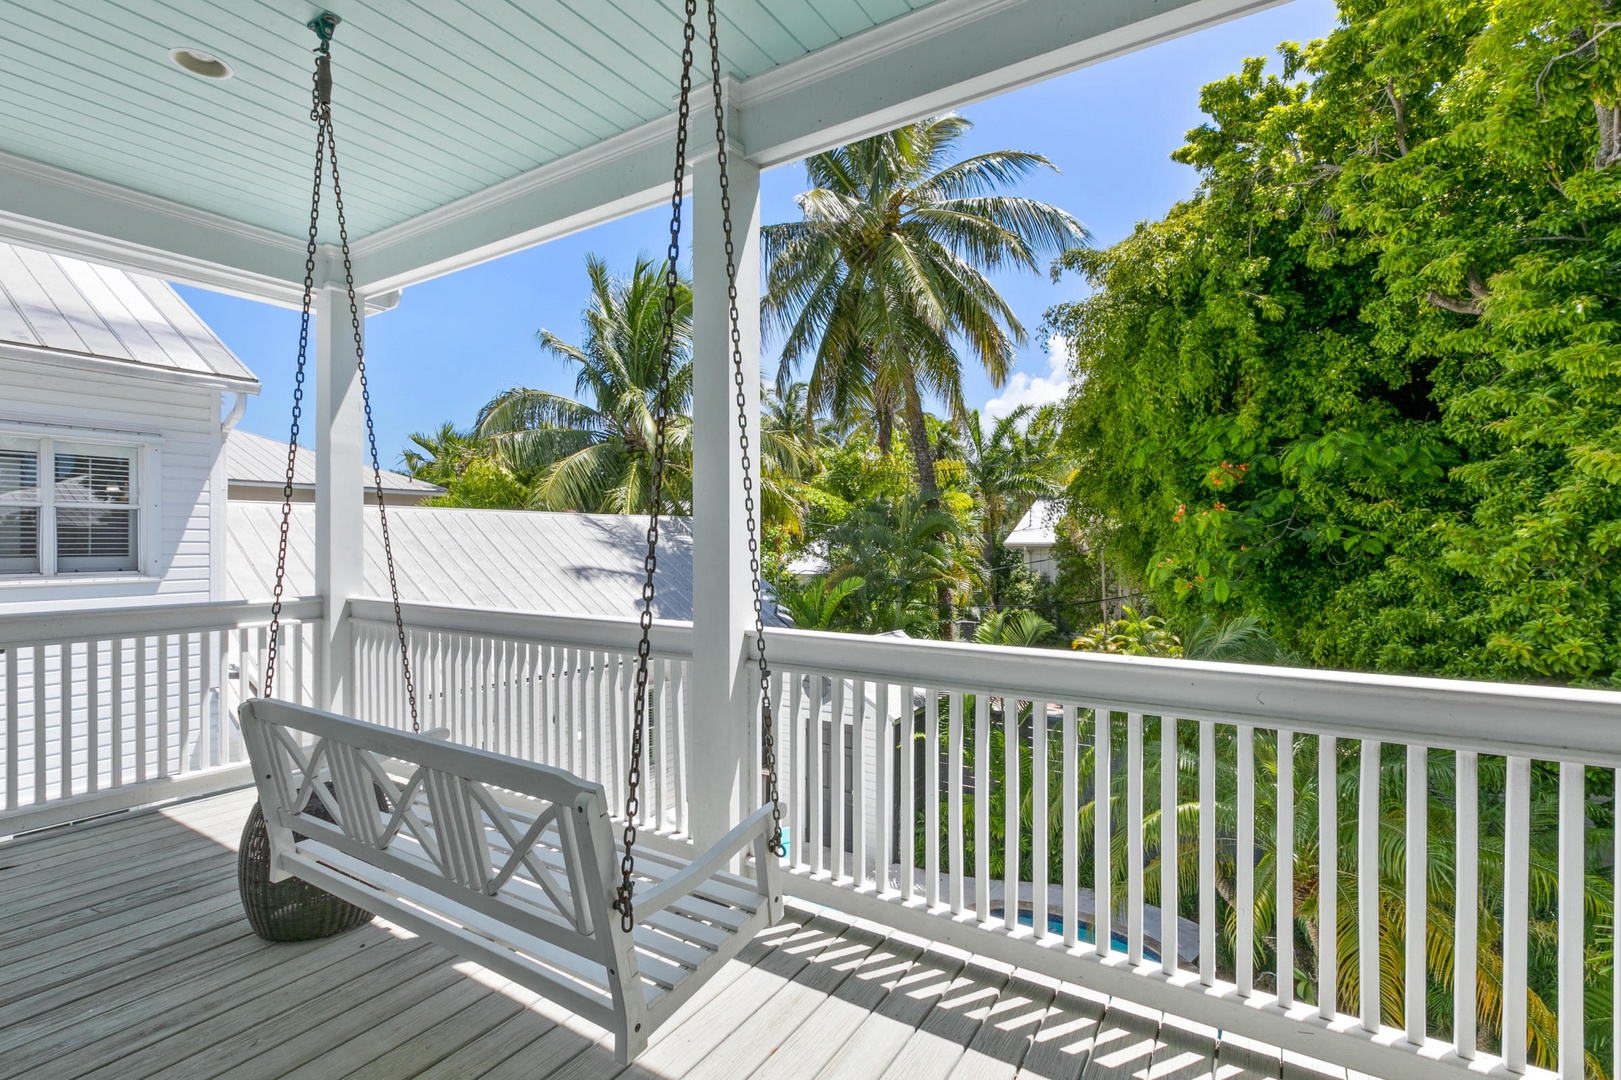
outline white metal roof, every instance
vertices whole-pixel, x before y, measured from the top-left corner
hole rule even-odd
[[[400,506],[387,511],[402,600],[473,608],[502,608],[565,614],[638,615],[647,522],[641,517]],[[228,597],[253,600],[272,595],[281,506],[270,503],[233,502],[228,506],[226,569]],[[692,620],[691,530],[687,518],[672,518],[662,527],[655,613],[661,619]],[[294,505],[290,529],[287,596],[314,595],[314,506]],[[363,593],[386,598],[388,590],[378,510],[367,506]]]
[[[233,429],[226,439],[227,471],[228,481],[233,484],[266,485],[280,487],[285,481],[287,451],[286,443],[248,432]],[[444,491],[440,487],[396,471],[382,470],[382,481],[385,492],[406,492],[429,496]],[[295,464],[294,488],[313,488],[315,484],[315,452],[301,446]],[[366,490],[371,491],[374,479],[369,465],[362,470]]]
[[[1037,499],[1004,541],[1004,546],[1019,549],[1027,548],[1050,547],[1056,543],[1055,523],[1059,513],[1059,506],[1051,500]]]
[[[90,363],[111,361],[257,394],[258,380],[167,283],[156,278],[15,245],[0,243],[0,343],[78,358]]]

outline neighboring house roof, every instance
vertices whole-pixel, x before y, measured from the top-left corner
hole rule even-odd
[[[226,441],[226,464],[228,481],[231,485],[281,488],[285,482],[288,445],[277,440],[238,430],[231,430]],[[399,472],[382,470],[382,483],[385,492],[412,493],[427,497],[443,493],[443,488]],[[301,445],[295,464],[294,490],[315,487],[315,453]],[[365,489],[371,491],[375,482],[370,466],[362,468]]]
[[[0,344],[41,350],[90,364],[129,364],[148,373],[204,382],[228,389],[257,394],[259,381],[166,282],[155,278],[0,242]]]
[[[1055,525],[1061,508],[1053,500],[1037,499],[1011,532],[1004,542],[1005,547],[1018,549],[1052,547],[1057,541]]]
[[[512,609],[564,614],[630,616],[638,615],[646,549],[646,519],[630,516],[399,506],[387,510],[401,600],[486,609]],[[281,507],[272,503],[233,502],[228,505],[226,571],[228,596],[251,600],[267,598],[272,594]],[[666,518],[661,529],[655,613],[661,619],[686,621],[692,618],[692,545],[689,519]],[[314,507],[295,504],[290,525],[287,596],[313,595]],[[389,595],[377,507],[365,508],[364,592],[375,597]],[[768,619],[784,624],[768,603]]]

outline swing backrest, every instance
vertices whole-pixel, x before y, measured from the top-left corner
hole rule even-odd
[[[533,988],[540,973],[547,994],[613,1031],[642,1006],[624,1000],[624,986],[640,991],[635,951],[609,906],[618,869],[603,788],[562,770],[263,697],[243,703],[239,715],[271,841],[273,876],[295,875],[464,953]]]

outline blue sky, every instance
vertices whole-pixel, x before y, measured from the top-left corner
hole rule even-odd
[[[1334,24],[1333,0],[1295,0],[1282,6],[989,100],[963,110],[976,124],[964,143],[965,154],[1009,147],[1045,155],[1061,170],[1024,184],[1021,193],[1062,206],[1086,223],[1100,246],[1121,239],[1141,220],[1156,218],[1195,188],[1194,171],[1168,159],[1188,129],[1200,123],[1199,87],[1233,72],[1248,56],[1269,55],[1278,43],[1322,37]],[[614,269],[628,269],[638,255],[662,250],[663,212],[654,209],[407,289],[397,309],[367,319],[367,348],[380,451],[385,467],[398,461],[409,432],[434,429],[446,419],[466,427],[481,404],[506,387],[525,385],[573,394],[573,373],[540,353],[534,334],[541,327],[578,342],[581,308],[587,292],[583,263],[586,252],[601,254]],[[248,404],[242,429],[286,439],[296,350],[297,312],[181,285],[181,294],[263,381],[263,393]],[[1054,285],[1045,275],[1007,275],[997,283],[1031,334],[1011,381],[999,391],[977,370],[969,371],[965,386],[969,405],[1002,411],[1021,401],[1049,400],[1063,392],[1064,372],[1035,332],[1047,307],[1082,295],[1083,285],[1071,276]],[[762,178],[762,220],[768,223],[797,218],[793,196],[803,189],[804,169],[794,163],[771,171]],[[775,366],[770,342],[764,365]]]

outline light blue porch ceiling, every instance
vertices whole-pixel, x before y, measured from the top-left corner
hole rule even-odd
[[[308,114],[313,35],[304,26],[323,6],[295,0],[0,0],[0,151],[287,235],[302,235],[307,218],[314,136]],[[681,9],[675,0],[333,0],[325,6],[343,17],[335,48],[335,109],[352,238],[364,237],[668,114],[676,92]],[[930,0],[720,0],[724,69],[745,80],[926,6]],[[211,53],[230,63],[235,76],[216,83],[184,72],[167,59],[177,45]]]

